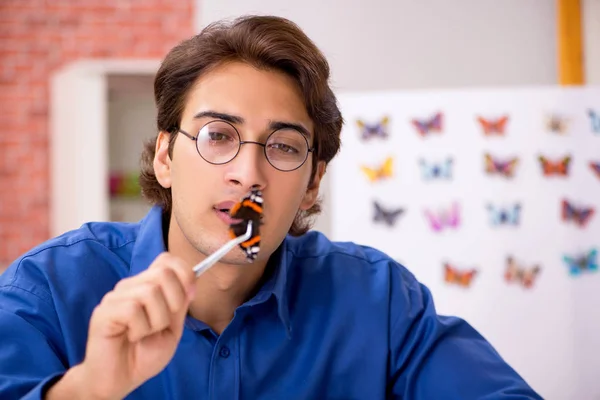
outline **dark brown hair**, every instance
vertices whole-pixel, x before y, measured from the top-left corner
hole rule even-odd
[[[328,84],[330,73],[329,65],[323,54],[298,26],[287,19],[271,16],[244,16],[229,22],[221,21],[208,25],[198,34],[182,42],[171,50],[164,59],[155,77],[154,86],[158,131],[170,132],[169,153],[170,157],[189,91],[202,74],[224,62],[233,61],[245,62],[258,68],[283,72],[295,80],[301,90],[307,111],[314,124],[314,148],[310,182],[315,178],[317,161],[330,162],[340,149],[340,135],[343,119],[334,94]],[[170,215],[172,202],[171,189],[163,188],[156,179],[153,166],[156,138],[145,144],[141,159],[140,183],[143,196],[153,204],[159,205]],[[291,235],[298,236],[308,231],[312,225],[312,217],[321,211],[321,200],[305,212],[299,211],[289,231]]]

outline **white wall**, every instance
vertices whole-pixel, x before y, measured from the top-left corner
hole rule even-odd
[[[198,0],[196,11],[197,31],[214,20],[252,13],[281,15],[298,23],[323,51],[328,58],[332,69],[332,84],[336,92],[364,90],[437,88],[487,86],[542,85],[556,82],[557,77],[555,41],[556,35],[556,20],[555,1],[547,0],[395,0],[373,0],[366,2],[351,0],[306,0],[299,2],[284,2],[277,0]],[[331,232],[328,210],[329,182],[326,178],[322,190],[325,212],[317,219],[315,228],[327,234]],[[598,0],[587,0],[597,7]]]

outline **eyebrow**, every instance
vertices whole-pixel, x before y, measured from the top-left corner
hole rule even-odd
[[[244,118],[238,116],[225,113],[208,110],[205,111],[202,111],[194,115],[193,119],[212,118],[218,119],[234,124],[244,124]],[[311,139],[311,134],[308,129],[301,124],[297,123],[282,121],[270,121],[269,125],[269,129],[273,131],[281,129],[290,129],[295,130],[304,135],[307,139]]]

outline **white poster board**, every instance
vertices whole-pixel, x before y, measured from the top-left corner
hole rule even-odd
[[[330,166],[331,189],[332,240],[359,242],[380,249],[399,261],[431,290],[439,313],[462,316],[489,340],[506,360],[546,399],[600,398],[600,275],[597,270],[600,236],[600,173],[590,163],[600,163],[600,88],[574,88],[544,87],[513,89],[344,93],[337,96],[346,123],[342,132],[342,149]],[[445,262],[458,271],[477,270],[472,277],[462,276],[463,284],[446,282]],[[509,257],[526,272],[510,282],[506,278]],[[586,264],[571,270],[565,256],[575,257],[589,256]],[[387,213],[376,222],[376,201]],[[538,274],[531,274],[538,265]]]

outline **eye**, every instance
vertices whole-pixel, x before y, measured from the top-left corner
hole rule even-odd
[[[274,149],[284,153],[293,154],[298,153],[297,149],[289,145],[282,143],[273,143],[268,146],[272,149]]]
[[[220,132],[210,131],[208,134],[209,139],[212,141],[221,141],[230,139],[230,137],[226,134]]]

